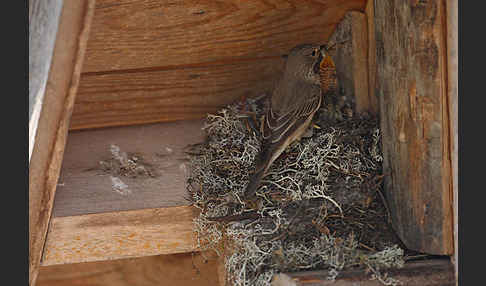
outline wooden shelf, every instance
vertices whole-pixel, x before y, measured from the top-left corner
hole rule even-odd
[[[197,143],[203,141],[202,120],[176,122],[71,132],[69,134],[53,209],[53,217],[60,217],[109,212],[188,205],[185,184],[188,171],[186,158],[183,148],[189,144]],[[119,153],[126,152],[129,157],[136,156],[140,165],[151,171],[152,176],[143,175],[133,178],[118,175],[103,170],[99,161],[109,161],[113,155],[110,151],[113,145],[120,149]],[[113,186],[118,180],[127,186],[121,189]]]
[[[187,145],[203,141],[202,120],[176,122],[71,132],[68,137],[59,183],[56,194],[42,265],[46,265],[104,260],[162,254],[168,254],[194,251],[192,232],[192,221],[198,212],[188,204],[185,183],[189,172],[184,149]],[[143,174],[135,177],[127,177],[102,167],[100,161],[107,162],[117,155],[112,152],[127,153],[127,158],[138,157],[137,164],[150,171],[150,175]]]
[[[192,223],[197,214],[196,208],[188,206],[172,207],[103,213],[86,215],[63,217],[55,217],[51,220],[42,262],[42,266],[58,264],[98,261],[166,254],[182,253],[196,251],[194,244]]]

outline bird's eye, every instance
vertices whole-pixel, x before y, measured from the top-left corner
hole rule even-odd
[[[312,51],[312,56],[315,57],[317,53],[315,49]]]

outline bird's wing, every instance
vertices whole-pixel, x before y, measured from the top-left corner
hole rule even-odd
[[[275,111],[272,104],[267,112],[264,128],[263,138],[270,144],[276,143],[292,133],[295,129],[306,121],[310,115],[314,113],[320,107],[321,101],[321,92],[319,86],[313,86],[310,91],[300,90],[300,92],[307,92],[308,94],[302,96],[292,102],[290,101],[285,107]]]
[[[301,94],[298,100],[291,101],[282,108],[275,111],[271,104],[268,111],[264,125],[263,135],[265,140],[264,146],[260,154],[259,162],[255,172],[251,176],[245,194],[246,198],[254,195],[259,185],[261,180],[269,167],[290,142],[287,140],[289,136],[293,137],[298,128],[308,121],[310,116],[319,109],[321,102],[321,91],[319,86],[312,86],[300,90]]]

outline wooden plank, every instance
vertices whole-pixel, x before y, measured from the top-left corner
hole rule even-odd
[[[214,111],[242,96],[256,96],[271,90],[274,80],[282,68],[281,55],[286,54],[293,46],[306,42],[325,43],[344,13],[349,10],[364,10],[365,0],[300,1],[296,0],[290,2],[253,0],[249,1],[232,0],[223,2],[184,0],[167,2],[145,0],[127,1],[100,0],[97,5],[93,31],[90,39],[78,97],[72,119],[71,130],[202,118],[206,113]]]
[[[454,274],[452,265],[449,260],[444,259],[440,260],[431,260],[412,262],[406,263],[404,267],[400,269],[392,269],[386,270],[389,276],[399,280],[405,285],[441,286],[450,285],[454,285]],[[294,273],[284,273],[275,275],[271,285],[273,286],[327,285],[340,286],[362,285],[360,286],[379,286],[384,284],[377,280],[370,280],[371,274],[361,270],[342,271],[334,281],[328,279],[329,275],[329,271],[314,271]]]
[[[35,0],[29,0],[29,163],[32,154],[38,122],[42,106],[42,102],[44,95],[53,53],[63,1],[61,0],[49,0],[45,1]]]
[[[453,201],[454,233],[454,254],[453,258],[456,277],[456,285],[458,285],[458,267],[459,261],[458,250],[459,246],[458,239],[458,157],[458,1],[447,0],[446,2],[447,22],[447,80],[448,78],[447,89],[449,101],[450,131],[450,146],[452,177]]]
[[[356,112],[360,113],[365,112],[371,112],[371,103],[369,98],[368,81],[368,55],[367,22],[365,13],[355,11],[351,11],[346,13],[341,21],[336,27],[336,29],[329,40],[328,46],[330,47],[333,58],[337,68],[337,74],[340,91],[340,96],[342,96],[348,101],[353,103]]]
[[[52,217],[46,244],[42,265],[47,265],[97,261],[165,254],[182,253],[196,251],[193,234],[193,220],[197,215],[197,210],[189,206],[137,210],[64,217]]]
[[[379,114],[379,106],[378,97],[376,94],[376,68],[377,70],[376,61],[376,51],[375,34],[374,17],[375,19],[374,10],[374,0],[368,0],[365,10],[366,19],[367,23],[368,45],[368,87],[369,91],[368,93],[370,105],[370,112],[374,114]]]
[[[224,64],[196,65],[186,69],[158,69],[132,73],[118,72],[102,75],[85,75],[81,82],[75,107],[73,113],[71,130],[99,127],[138,124],[153,122],[183,120],[187,119],[202,118],[208,113],[213,112],[243,96],[256,96],[271,90],[275,79],[283,68],[283,60],[280,56],[265,59],[235,62],[230,64]]]
[[[136,258],[74,264],[56,265],[41,267],[37,286],[64,286],[79,285],[102,286],[131,286],[135,285],[152,286],[159,286],[163,285],[172,286],[198,285],[203,286],[211,286],[218,285],[218,278],[216,274],[217,260],[214,253],[210,252],[198,253],[184,253],[178,254],[153,256]]]
[[[42,111],[39,117],[38,128],[29,168],[29,285],[35,285],[36,279],[41,258],[52,208],[53,200],[62,160],[70,118],[78,85],[91,21],[94,10],[94,1],[66,1],[63,6],[47,84],[42,106]]]
[[[377,59],[377,91],[380,97],[380,112],[384,159],[385,189],[394,229],[408,248],[422,252],[434,254],[452,254],[453,250],[451,158],[449,121],[450,119],[447,90],[447,58],[444,20],[444,2],[439,0],[423,1],[389,1],[377,0],[375,4],[375,19]]]
[[[276,0],[268,1],[259,0],[241,1],[236,0],[220,1],[203,1],[187,0],[165,1],[143,0],[99,0],[97,4],[92,33],[88,44],[87,57],[83,72],[100,72],[116,70],[128,70],[140,68],[198,64],[212,62],[231,62],[238,59],[250,59],[281,55],[287,53],[293,46],[306,42],[324,43],[347,10],[364,10],[366,0],[347,0],[305,1],[301,0],[281,1]]]
[[[187,157],[183,149],[189,144],[195,144],[203,141],[202,120],[193,120],[145,125],[81,131],[69,133],[64,159],[53,209],[53,216],[56,217],[140,209],[188,205],[186,186],[186,182],[189,170],[187,164]]]

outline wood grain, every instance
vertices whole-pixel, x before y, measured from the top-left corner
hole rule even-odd
[[[61,0],[49,0],[45,1],[35,0],[29,0],[29,163],[32,154],[38,122],[42,106],[42,102],[44,95],[56,39],[63,1]]]
[[[421,285],[425,286],[454,285],[454,274],[452,265],[449,260],[445,259],[428,260],[406,263],[404,267],[399,269],[391,269],[385,270],[389,276],[399,280],[405,285]],[[321,285],[346,286],[358,285],[367,286],[376,286],[383,285],[380,281],[370,279],[371,274],[361,270],[350,270],[346,271],[342,271],[335,280],[329,280],[329,271],[313,271],[293,273],[283,273],[275,275],[271,286],[288,286]]]
[[[280,1],[276,0],[266,1],[259,0],[241,1],[234,0],[216,1],[175,0],[171,1],[141,0],[98,0],[93,25],[93,30],[88,44],[87,57],[83,71],[85,73],[135,69],[150,67],[162,67],[213,62],[230,62],[237,59],[247,59],[281,55],[287,53],[293,46],[306,42],[324,43],[347,10],[364,10],[366,0],[350,0],[304,1],[300,0]]]
[[[405,2],[401,1],[377,0],[375,4],[375,19],[377,59],[377,91],[380,97],[380,114],[384,156],[385,190],[394,229],[408,248],[422,252],[449,255],[453,253],[451,167],[449,96],[447,92],[447,58],[444,22],[445,18],[443,2],[438,0]]]
[[[193,232],[193,220],[197,215],[196,209],[189,206],[137,210],[64,217],[53,217],[51,221],[43,258],[42,265],[47,265],[97,261],[165,254],[181,253],[195,251]]]
[[[29,284],[34,286],[36,280],[52,209],[53,201],[62,160],[69,124],[69,120],[72,112],[80,76],[90,25],[94,10],[94,1],[65,1],[62,10],[45,93],[39,118],[37,133],[29,167]]]
[[[363,10],[366,0],[296,1],[263,1],[259,0],[245,1],[230,0],[224,1],[205,1],[183,0],[166,2],[147,0],[125,1],[100,0],[97,6],[78,97],[72,118],[71,130],[201,118],[242,96],[257,96],[272,89],[273,82],[282,69],[282,55],[298,44],[305,42],[325,43],[344,13],[349,10]]]
[[[340,94],[347,101],[352,103],[354,110],[358,113],[367,112],[371,111],[371,103],[369,98],[368,81],[368,47],[366,15],[363,12],[351,11],[345,14],[343,18],[338,24],[334,32],[329,40],[328,46],[330,47],[333,59],[336,65]]]
[[[114,72],[109,74],[90,76],[85,75],[81,82],[72,119],[71,130],[99,127],[140,124],[144,123],[202,118],[208,113],[215,112],[224,106],[243,96],[256,96],[271,90],[274,81],[283,67],[283,60],[280,56],[254,61],[241,61],[227,64],[196,65],[189,68],[175,69],[170,68],[149,70],[132,73],[122,73]]]
[[[356,100],[356,111],[360,113],[365,111],[370,113],[372,110],[369,92],[369,77],[368,50],[369,46],[368,39],[368,29],[366,15],[360,12],[350,12],[352,16],[351,27],[352,31],[353,59],[354,89]]]
[[[131,286],[137,285],[150,286],[182,286],[191,285],[210,286],[219,285],[218,276],[216,275],[217,259],[212,252],[207,252],[201,253],[197,252],[195,253],[186,253],[114,260],[95,262],[45,266],[41,267],[37,285],[42,286]]]
[[[367,40],[368,44],[368,94],[370,105],[369,113],[375,114],[379,114],[379,104],[378,97],[376,94],[376,68],[377,70],[376,61],[376,52],[375,31],[374,20],[375,22],[374,7],[374,0],[368,0],[366,5],[365,12],[367,24],[367,32],[368,36]]]
[[[456,285],[458,285],[458,269],[459,261],[458,250],[459,246],[458,237],[458,161],[458,65],[459,67],[458,58],[458,2],[449,0],[446,1],[447,23],[446,21],[447,29],[447,89],[449,101],[450,131],[450,146],[452,177],[453,201],[454,231],[454,253],[453,258],[456,277]]]
[[[67,144],[62,168],[53,209],[53,216],[57,217],[148,208],[153,208],[188,205],[186,186],[186,182],[189,170],[184,149],[187,145],[203,142],[204,134],[202,130],[203,122],[199,120],[144,125],[70,132]],[[134,169],[139,168],[143,172],[125,172],[116,168],[105,168],[103,164],[110,163],[117,160],[113,158],[124,156],[128,159],[138,160],[133,165],[125,164],[119,168]]]

